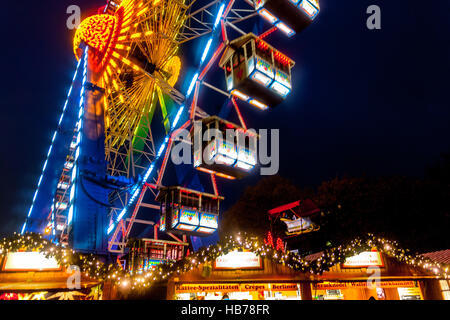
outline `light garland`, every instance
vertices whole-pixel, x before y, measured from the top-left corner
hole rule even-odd
[[[284,265],[298,272],[320,275],[336,265],[344,263],[347,258],[375,248],[380,252],[399,261],[414,267],[419,267],[439,278],[449,279],[449,266],[439,263],[420,255],[413,255],[407,250],[399,248],[397,242],[384,239],[371,234],[355,239],[348,244],[325,250],[320,258],[309,260],[299,254],[290,252],[283,252],[261,242],[256,238],[251,238],[244,236],[228,237],[225,242],[203,248],[179,261],[161,264],[146,272],[126,272],[116,263],[103,263],[93,255],[83,255],[72,250],[50,242],[38,234],[28,233],[24,235],[15,234],[9,238],[4,238],[0,243],[0,256],[5,256],[8,252],[29,251],[38,251],[55,258],[62,266],[78,265],[84,274],[102,281],[110,281],[122,288],[128,288],[132,290],[149,288],[155,283],[167,280],[169,277],[193,270],[203,264],[209,265],[219,257],[237,250],[248,250],[275,263]]]
[[[236,250],[248,250],[253,252],[257,255],[270,260],[276,263],[284,265],[296,271],[316,275],[320,275],[324,272],[328,271],[332,267],[338,264],[344,263],[347,258],[357,255],[362,252],[375,248],[382,253],[399,261],[415,267],[420,267],[427,271],[432,273],[438,277],[449,278],[449,266],[440,264],[420,255],[411,255],[408,250],[399,248],[398,243],[394,241],[390,241],[371,234],[357,238],[348,244],[325,250],[321,257],[311,261],[296,253],[282,251],[274,248],[269,244],[264,244],[257,239],[239,236],[235,237],[228,237],[225,243],[216,245],[201,249],[195,253],[179,261],[158,265],[153,270],[141,273],[130,273],[123,277],[118,274],[109,275],[108,277],[115,280],[119,285],[133,289],[141,289],[150,287],[152,283],[165,280],[174,275],[183,273],[194,269],[205,263],[207,264],[211,263],[221,256]]]

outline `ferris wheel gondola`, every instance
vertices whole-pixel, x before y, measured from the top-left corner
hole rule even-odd
[[[319,2],[316,0],[253,0],[254,5],[259,15],[283,32],[289,37],[291,37],[297,33],[299,33],[309,26],[319,13],[320,9]]]
[[[219,64],[224,69],[226,81],[227,89],[232,95],[260,109],[265,110],[281,103],[292,90],[291,70],[296,63],[253,33],[250,33],[230,42]]]
[[[236,178],[242,178],[250,174],[257,164],[256,146],[258,137],[256,133],[245,129],[238,125],[215,116],[211,116],[203,119],[198,127],[194,127],[192,134],[193,146],[194,167],[198,170],[216,175],[233,180]],[[200,145],[196,147],[198,140]]]

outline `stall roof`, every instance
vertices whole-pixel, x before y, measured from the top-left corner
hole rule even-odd
[[[432,252],[422,254],[422,256],[426,257],[438,263],[445,264],[450,264],[450,249],[445,249],[447,250],[444,250]]]

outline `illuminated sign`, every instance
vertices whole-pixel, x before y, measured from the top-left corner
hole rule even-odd
[[[172,227],[173,229],[191,232],[196,232],[210,234],[216,231],[218,227],[218,216],[213,214],[187,209],[182,209],[180,214],[180,210],[177,208],[173,210],[172,217]]]
[[[286,75],[285,73],[280,71],[281,70],[277,70],[275,76],[275,80],[284,86],[288,88],[291,88],[291,82],[287,73]]]
[[[204,227],[213,229],[217,229],[218,227],[218,216],[214,214],[203,213],[201,214],[200,225],[202,227]]]
[[[347,268],[352,268],[375,267],[384,267],[384,265],[380,252],[375,251],[371,251],[369,252],[363,252],[358,255],[351,257],[347,258],[345,262],[343,263],[342,267]]]
[[[38,252],[16,252],[14,253],[8,253],[3,264],[2,271],[58,271],[62,269],[54,257],[48,258],[42,253]]]
[[[175,286],[175,290],[177,293],[188,292],[231,292],[240,291],[240,287],[239,284],[176,284]]]
[[[207,283],[205,284],[176,284],[175,289],[176,293],[206,292],[219,292],[223,293],[228,292],[238,292],[261,291],[273,291],[277,292],[286,291],[295,291],[299,290],[299,284],[295,283],[217,283],[215,284]]]
[[[258,57],[256,64],[256,69],[265,74],[272,79],[274,78],[274,70],[271,64],[259,58]]]
[[[416,287],[406,288],[401,287],[403,288],[397,288],[400,300],[423,300],[423,297],[420,288]]]
[[[288,229],[288,232],[294,232],[303,231],[308,229],[312,227],[312,223],[310,219],[308,218],[299,218],[295,220],[291,220],[283,219],[282,220],[286,225]]]
[[[360,282],[325,282],[321,283],[313,284],[313,287],[318,290],[335,290],[340,289],[363,288],[367,288],[367,281],[362,281]],[[413,281],[378,281],[376,286],[383,288],[389,288],[410,287],[414,287],[415,285]]]
[[[181,209],[180,222],[183,223],[184,223],[197,226],[199,225],[199,212],[194,210]]]
[[[261,258],[252,252],[244,252],[234,251],[219,257],[215,260],[214,265],[214,269],[225,270],[248,269],[262,269],[263,267]]]
[[[172,219],[172,228],[179,230],[186,231],[194,231],[198,228],[199,224],[199,212],[194,210],[182,209],[181,212],[178,208],[173,210]]]

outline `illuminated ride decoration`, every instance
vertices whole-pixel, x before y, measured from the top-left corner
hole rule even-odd
[[[291,74],[291,70],[295,64],[295,62],[252,33],[250,33],[230,42],[225,51],[220,62],[220,66],[224,69],[227,89],[233,96],[247,102],[256,107],[263,110],[274,107],[284,101],[292,89]]]
[[[293,237],[319,230],[321,227],[314,222],[316,215],[320,213],[320,209],[316,206],[312,200],[307,199],[305,200],[301,200],[285,205],[273,209],[268,212],[270,219],[274,220],[278,219],[284,223],[286,227],[286,235],[289,237]]]
[[[283,32],[289,37],[301,32],[310,25],[320,12],[319,0],[253,0],[255,8],[260,16]]]
[[[257,142],[258,136],[253,132],[247,130],[235,124],[222,119],[215,116],[202,119],[201,126],[194,127],[194,131],[192,136],[193,142],[194,167],[198,170],[210,173],[213,172],[217,175],[229,179],[242,178],[250,174],[252,170],[257,165]],[[197,145],[197,141],[201,141],[201,148],[195,149]],[[227,130],[230,130],[230,137],[227,137]]]
[[[220,203],[225,198],[215,195],[196,191],[177,186],[161,189],[157,199],[161,204],[161,208],[160,231],[172,231],[176,233],[186,234],[200,236],[208,236],[215,232],[218,228],[219,213],[220,207]]]
[[[77,30],[73,40],[73,47],[75,56],[79,61],[83,54],[83,49],[80,47],[83,42],[90,47],[92,51],[89,61],[95,72],[101,72],[105,66],[109,63],[112,53],[115,48],[121,28],[123,17],[123,7],[114,15],[104,14],[95,15],[83,20]]]

